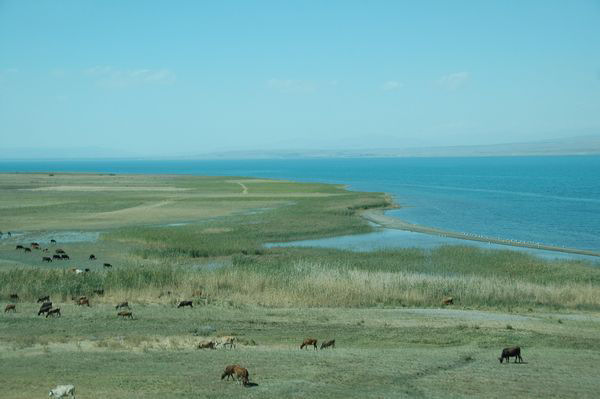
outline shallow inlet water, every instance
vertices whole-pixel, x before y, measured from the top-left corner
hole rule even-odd
[[[378,231],[365,234],[340,236],[320,239],[295,241],[283,243],[269,243],[264,246],[268,248],[277,247],[305,247],[328,248],[364,252],[388,249],[409,248],[418,248],[433,249],[445,245],[451,245],[472,246],[487,249],[512,250],[528,253],[546,259],[587,260],[595,263],[600,267],[600,261],[598,257],[519,247],[465,240],[421,233],[385,228]]]

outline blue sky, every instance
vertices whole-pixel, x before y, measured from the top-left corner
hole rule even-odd
[[[600,1],[296,1],[17,1],[0,0],[0,150],[24,149],[78,151],[83,147],[111,149],[116,154],[155,155],[193,154],[213,151],[288,148],[359,148],[478,144],[526,141],[600,133]]]

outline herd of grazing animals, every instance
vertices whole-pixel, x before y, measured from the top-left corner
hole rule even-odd
[[[238,365],[228,365],[221,375],[221,379],[235,379],[244,386],[249,386],[249,374],[247,369]],[[216,340],[203,341],[197,344],[197,349],[215,349],[219,344],[224,348],[229,345],[230,349],[235,348],[235,336],[226,336]],[[47,317],[61,317],[61,308],[53,308],[48,294],[39,298],[37,302],[42,304],[38,312],[38,316],[45,313]],[[511,356],[515,358],[515,363],[522,363],[521,348],[517,346],[503,349],[499,358],[501,364],[506,358],[506,363],[510,362]],[[60,385],[50,391],[49,396],[60,398],[67,396],[74,396],[74,385]],[[117,317],[134,319],[128,302],[124,301],[115,306],[116,310],[125,308],[129,310],[121,310],[117,313]],[[44,256],[41,260],[49,263],[53,260],[69,260],[70,258],[63,249],[57,249],[52,257]],[[316,351],[318,340],[314,338],[306,338],[300,346],[300,350],[312,346]],[[15,249],[30,253],[32,249],[41,250],[39,243],[32,242],[28,248],[18,244]],[[78,298],[72,297],[78,306],[90,306],[90,302],[86,295]],[[321,343],[320,349],[335,348],[335,338]],[[177,308],[193,307],[193,302],[189,300],[183,300],[178,303]],[[5,306],[4,314],[10,311],[16,314],[16,303],[10,303]],[[454,298],[448,297],[442,300],[441,305],[446,306],[454,304]],[[70,270],[77,274],[89,272],[89,267],[84,270],[74,268]],[[18,294],[11,294],[10,299],[15,302],[19,300]],[[96,289],[93,294],[104,295],[104,289]],[[103,268],[112,268],[111,263],[104,263]],[[97,260],[94,254],[90,254],[88,260]],[[50,244],[56,244],[56,240],[52,239]],[[43,252],[49,252],[46,247]]]

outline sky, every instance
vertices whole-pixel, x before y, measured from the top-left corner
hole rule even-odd
[[[108,151],[113,155],[172,156],[234,150],[382,148],[523,142],[600,133],[600,1],[506,1],[212,1],[36,1],[0,0],[0,154],[81,152]]]

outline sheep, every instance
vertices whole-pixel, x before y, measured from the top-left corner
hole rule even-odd
[[[59,385],[55,388],[50,390],[49,393],[49,397],[62,398],[67,396],[71,396],[75,399],[75,389],[74,385]]]
[[[308,338],[304,340],[300,347],[300,349],[302,349],[311,345],[314,346],[314,349],[317,350],[317,339],[312,338]]]
[[[202,341],[198,343],[197,348],[198,349],[216,349],[215,346],[215,341],[209,340],[211,341]]]
[[[133,317],[132,312],[128,311],[119,311],[117,315],[123,317],[123,318],[130,317],[128,318],[133,319]]]
[[[74,273],[75,271],[75,274],[79,275],[77,274],[83,274],[84,272],[84,270],[79,269],[75,269]]]
[[[442,302],[442,305],[450,305],[454,304],[453,301],[453,297],[449,297],[445,298]]]
[[[115,309],[124,308],[125,308],[125,307],[129,309],[129,306],[127,301],[119,303],[115,307]]]
[[[232,349],[236,347],[235,342],[236,338],[233,336],[223,336],[218,339],[218,345],[220,345],[224,348],[225,346],[229,345],[230,349]]]
[[[7,312],[13,310],[11,311],[16,312],[16,305],[14,304],[7,304],[4,311],[6,314]]]
[[[37,303],[43,302],[50,301],[49,295],[48,295],[38,298]]]
[[[53,308],[55,309],[51,309],[47,312],[46,317],[47,318],[52,315],[53,317],[56,316],[61,317],[60,308]]]
[[[498,358],[501,364],[502,362],[503,364],[503,360],[506,359],[508,364],[510,361],[510,357],[515,357],[515,364],[519,359],[519,363],[523,363],[523,360],[520,353],[521,353],[521,349],[518,345],[517,347],[504,348],[501,353],[501,357]]]
[[[193,305],[192,301],[182,301],[178,304],[177,308],[179,308],[183,307],[188,306],[192,308],[193,308]]]
[[[328,347],[335,348],[335,339],[327,341],[326,341],[321,344],[320,349],[323,349]]]

